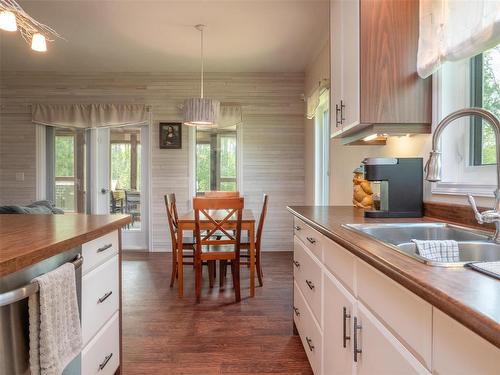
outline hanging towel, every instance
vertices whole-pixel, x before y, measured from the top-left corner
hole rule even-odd
[[[32,375],[60,375],[68,364],[80,353],[82,346],[82,338],[76,290],[75,271],[74,264],[67,263],[52,271],[31,280],[39,284],[39,292],[30,296],[28,301],[29,309],[30,368]]]
[[[418,240],[414,239],[411,241],[416,244],[419,255],[423,257],[432,261],[443,262],[459,262],[459,250],[458,243],[453,240]]]

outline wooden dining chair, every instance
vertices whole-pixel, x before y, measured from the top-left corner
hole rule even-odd
[[[240,255],[242,215],[244,204],[244,198],[209,198],[202,197],[193,199],[193,205],[195,220],[195,285],[196,299],[198,303],[201,298],[202,266],[203,261],[211,262],[220,261],[230,261],[236,302],[241,301],[240,282]],[[211,225],[211,229],[201,232],[201,221],[208,221]],[[223,237],[213,235],[218,232],[225,233]],[[229,220],[232,228],[228,229]],[[213,277],[212,271],[208,276]]]
[[[170,287],[173,287],[177,275],[178,269],[177,258],[178,260],[178,243],[177,239],[178,233],[177,229],[178,227],[178,216],[176,204],[175,194],[171,193],[164,195],[164,199],[166,208],[169,228],[172,245],[172,269]],[[194,255],[195,251],[194,244],[194,239],[186,236],[183,240],[183,250],[187,250],[190,252],[184,253],[183,251],[183,260],[185,257],[188,261],[183,261],[183,265],[194,265]]]
[[[240,196],[239,192],[235,191],[228,191],[230,192],[222,191],[208,191],[204,193],[204,197],[207,198],[237,198]]]

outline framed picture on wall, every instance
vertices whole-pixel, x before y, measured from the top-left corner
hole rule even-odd
[[[159,122],[159,143],[160,149],[182,149],[182,123],[164,122]]]

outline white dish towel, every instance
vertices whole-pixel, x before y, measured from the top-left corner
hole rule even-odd
[[[414,239],[411,241],[416,244],[419,255],[432,261],[441,262],[459,262],[459,250],[458,243],[453,240],[418,240]]]
[[[54,270],[32,280],[39,284],[39,292],[29,297],[29,328],[30,350],[30,367],[32,375],[60,375],[68,364],[80,353],[82,346],[82,338],[77,299],[74,264],[67,263]]]

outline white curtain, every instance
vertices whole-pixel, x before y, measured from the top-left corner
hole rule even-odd
[[[320,103],[320,98],[322,93],[329,88],[329,79],[324,79],[318,82],[318,86],[314,89],[306,99],[306,115],[307,119],[312,119],[315,117],[316,111]]]
[[[500,41],[500,0],[420,0],[420,28],[418,45],[417,70],[420,77],[426,78],[436,71],[445,61],[457,61],[469,58],[496,46]]]
[[[148,110],[145,105],[131,104],[79,104],[69,105],[47,104],[34,104],[32,108],[32,122],[48,126],[71,128],[86,128],[115,127],[131,125],[146,125],[149,123]]]

